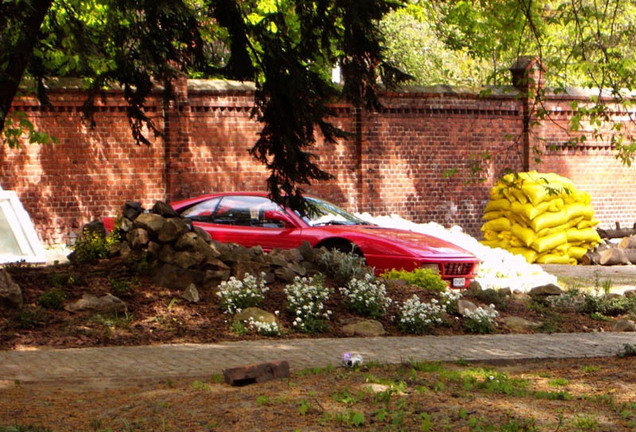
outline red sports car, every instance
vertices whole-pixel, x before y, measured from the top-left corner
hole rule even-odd
[[[310,215],[302,217],[296,212],[282,207],[271,200],[263,193],[214,193],[171,203],[172,207],[184,217],[192,220],[194,224],[205,230],[217,241],[235,243],[248,247],[261,246],[265,252],[278,248],[286,249],[295,248],[307,241],[314,247],[324,247],[349,252],[354,252],[364,257],[368,265],[375,268],[377,274],[393,269],[403,269],[409,271],[421,267],[434,268],[453,287],[466,287],[475,274],[479,260],[471,253],[449,242],[429,235],[403,230],[379,227],[366,222],[328,202],[312,197],[306,197],[311,209]]]

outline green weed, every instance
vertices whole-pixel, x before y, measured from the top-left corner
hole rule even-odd
[[[46,309],[57,310],[63,309],[66,298],[66,294],[60,289],[55,288],[50,290],[39,296],[38,301],[37,300],[38,305]]]

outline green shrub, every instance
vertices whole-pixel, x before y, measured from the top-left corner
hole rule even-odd
[[[367,274],[373,275],[373,269],[367,266],[364,258],[354,253],[347,253],[334,249],[323,253],[320,258],[320,268],[322,272],[329,277],[335,280],[338,284],[343,285],[354,279],[360,280],[364,280]]]
[[[484,290],[480,289],[470,289],[470,295],[474,298],[484,303],[494,305],[496,309],[501,310],[505,310],[507,305],[510,298],[509,293],[503,290],[499,290],[490,288]]]
[[[63,309],[65,298],[66,300],[66,294],[59,289],[52,289],[39,296],[37,303],[42,307],[46,309],[60,310]]]
[[[584,297],[584,303],[581,308],[581,312],[589,314],[600,314],[606,316],[616,316],[635,311],[636,309],[636,298],[630,298],[622,296],[614,297],[610,297],[605,295],[599,296],[595,296],[587,293]]]
[[[398,279],[406,281],[409,284],[417,286],[433,292],[442,292],[446,290],[447,284],[434,270],[419,268],[412,271],[398,270],[394,269],[385,272],[380,276],[389,279]]]
[[[117,220],[115,229],[105,237],[99,233],[85,230],[77,241],[74,246],[74,250],[72,254],[72,261],[79,263],[95,263],[102,259],[107,257],[109,252],[110,246],[121,241],[121,233],[118,227],[118,222]]]

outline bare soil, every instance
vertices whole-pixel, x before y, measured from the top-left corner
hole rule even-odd
[[[600,431],[624,432],[636,430],[636,357],[540,361],[504,365],[419,363],[388,366],[370,364],[359,369],[335,368],[305,370],[294,374],[288,379],[241,387],[231,387],[222,383],[219,376],[205,380],[167,380],[100,390],[77,390],[38,385],[16,385],[12,388],[0,390],[0,431],[17,430],[2,428],[17,425],[24,431],[238,431],[334,431],[357,430],[384,431]]]
[[[245,339],[264,338],[252,332],[238,334],[229,316],[220,312],[218,299],[213,288],[201,294],[202,300],[198,303],[189,303],[181,297],[181,292],[156,286],[149,274],[140,273],[135,266],[113,258],[94,265],[75,266],[68,264],[37,267],[21,266],[6,268],[22,289],[25,305],[22,310],[2,310],[0,314],[0,349],[27,349],[33,347],[69,348],[114,345],[138,345],[187,342],[204,343]],[[530,304],[527,299],[513,297],[504,307],[499,307],[499,323],[495,330],[498,334],[513,332],[501,321],[504,316],[516,316],[543,324],[536,332],[581,332],[604,331],[611,329],[617,317],[607,320],[593,319],[586,315],[573,312],[553,311]],[[75,313],[43,307],[41,297],[54,289],[64,293],[65,303],[74,302],[87,293],[99,296],[111,293],[122,299],[127,305],[126,313],[115,315],[103,315],[89,312]],[[280,321],[284,329],[281,338],[304,338],[313,336],[293,330],[292,317],[285,309],[284,283],[274,283],[267,294],[263,309],[273,312],[280,311]],[[390,317],[395,315],[395,305],[416,293],[425,299],[431,295],[420,288],[390,282],[387,287],[388,295],[394,300],[393,306],[381,321],[389,336],[401,334]],[[344,337],[341,326],[357,318],[342,305],[339,290],[335,289],[327,307],[334,312],[328,331],[315,336],[326,337]],[[433,328],[432,334],[447,335],[467,333],[459,319],[450,319],[447,325]],[[475,299],[467,290],[463,297],[478,304],[484,304],[485,299]]]

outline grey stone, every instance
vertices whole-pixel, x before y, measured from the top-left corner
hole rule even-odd
[[[520,317],[512,316],[504,317],[503,316],[502,320],[511,330],[516,331],[524,331],[533,330],[537,328],[541,327],[542,324],[533,322]]]
[[[211,243],[213,239],[212,238],[208,232],[201,228],[197,226],[193,226],[192,229],[199,237],[207,243]]]
[[[176,252],[170,244],[164,244],[161,248],[158,255],[158,258],[161,262],[166,263],[173,263],[174,261]]]
[[[247,261],[241,261],[232,263],[231,268],[231,274],[237,278],[242,279],[246,274],[259,275],[261,272],[262,268],[261,264],[257,262]]]
[[[123,217],[130,219],[133,222],[144,210],[141,203],[137,201],[129,201],[124,204],[122,211]]]
[[[20,287],[12,278],[9,273],[1,269],[0,270],[0,306],[4,306],[16,308],[21,308],[23,305],[23,295]]]
[[[373,337],[381,336],[385,334],[385,330],[383,326],[379,321],[368,319],[364,319],[342,326],[342,332],[348,336]]]
[[[536,297],[557,296],[563,294],[563,290],[558,286],[554,284],[547,284],[541,286],[535,287],[530,290],[528,294],[532,297]]]
[[[478,308],[476,304],[475,304],[470,301],[463,299],[459,299],[458,302],[458,313],[462,316],[464,316],[467,310],[472,312]]]
[[[146,247],[150,239],[149,235],[147,230],[142,228],[134,228],[133,230],[129,231],[126,237],[130,246],[134,250],[142,249]]]
[[[234,316],[235,321],[248,321],[251,319],[262,322],[270,324],[277,323],[277,319],[276,315],[272,313],[256,307],[250,307],[237,312]]]
[[[152,213],[157,214],[165,218],[178,218],[179,214],[168,204],[162,201],[156,201],[151,210]]]
[[[109,293],[101,297],[86,293],[82,298],[73,303],[71,303],[65,306],[65,310],[70,312],[93,311],[104,313],[124,313],[126,310],[126,304],[119,298]]]
[[[179,218],[171,218],[166,220],[161,230],[158,234],[158,240],[163,243],[173,242],[174,241],[184,234],[189,231],[189,227],[186,222]]]
[[[635,332],[636,330],[636,323],[630,320],[625,319],[621,319],[615,323],[613,329],[613,331],[618,332]]]
[[[274,273],[277,278],[285,282],[289,283],[293,282],[293,281],[298,274],[297,274],[291,266],[292,265],[289,265],[275,269]]]
[[[184,291],[181,296],[181,297],[190,302],[194,303],[198,303],[200,300],[200,295],[198,290],[195,285],[196,284],[191,283]]]
[[[134,222],[134,226],[137,227],[142,228],[148,231],[150,235],[156,238],[163,228],[166,221],[162,216],[156,214],[150,213],[142,213],[136,218]]]
[[[226,383],[235,386],[242,386],[256,383],[260,383],[275,379],[288,378],[290,375],[289,363],[283,359],[278,361],[242,366],[223,370],[224,379]]]
[[[160,264],[153,274],[153,280],[156,285],[166,288],[173,289],[184,290],[192,283],[197,283],[201,281],[198,278],[199,274],[191,271],[186,271],[172,264]]]
[[[133,227],[133,222],[129,219],[124,217],[124,218],[121,219],[120,224],[120,230],[124,232],[129,232]]]
[[[182,251],[174,253],[174,258],[172,262],[179,267],[184,269],[188,269],[197,266],[203,262],[205,258],[201,253],[195,252]]]
[[[316,249],[313,248],[308,241],[305,241],[297,248],[300,253],[305,261],[315,262],[318,254]]]

